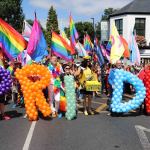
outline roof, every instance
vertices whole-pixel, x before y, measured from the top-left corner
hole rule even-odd
[[[122,15],[127,14],[150,14],[150,0],[135,0],[133,1],[119,10],[110,15],[110,17]]]

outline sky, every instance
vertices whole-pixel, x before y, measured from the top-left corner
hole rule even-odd
[[[37,17],[40,22],[45,29],[46,25],[46,22],[49,10],[52,5],[56,10],[57,15],[58,17],[59,27],[61,30],[65,27],[69,25],[69,18],[70,12],[71,12],[74,22],[83,21],[92,21],[93,16],[95,19],[95,23],[99,21],[102,15],[105,8],[110,8],[108,7],[117,8],[121,8],[133,0],[23,0],[23,1],[22,5],[24,14],[26,19],[30,19],[34,20],[34,13],[36,10]]]

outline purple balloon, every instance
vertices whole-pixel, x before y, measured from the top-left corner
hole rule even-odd
[[[12,81],[11,77],[10,72],[1,67],[0,68],[0,95],[4,94],[10,90],[12,85]]]

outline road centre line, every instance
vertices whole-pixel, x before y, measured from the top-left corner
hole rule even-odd
[[[139,138],[143,148],[143,150],[150,150],[150,143],[145,133],[145,131],[150,132],[150,129],[148,129],[144,127],[139,125],[135,125],[135,128],[137,132]]]
[[[33,134],[35,128],[35,124],[36,126],[37,121],[33,121],[30,127],[26,140],[22,149],[23,150],[29,150],[29,148]]]

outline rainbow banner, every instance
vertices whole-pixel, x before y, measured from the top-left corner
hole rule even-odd
[[[84,49],[89,52],[90,50],[91,52],[91,50],[94,46],[92,42],[91,41],[90,37],[87,33],[86,36],[84,38]]]
[[[27,44],[27,43],[24,39],[21,34],[20,34],[13,28],[8,24],[0,18],[0,41],[2,48],[2,49],[9,59],[13,60],[15,58],[26,48]]]
[[[52,36],[51,47],[52,53],[59,57],[60,57],[67,61],[72,61],[72,58],[71,53],[73,50],[73,49],[66,41],[66,40],[61,37],[61,36],[54,32],[52,32]]]
[[[70,14],[70,38],[71,44],[74,48],[76,44],[76,41],[79,37],[78,33],[75,26],[72,16]],[[75,51],[74,52],[75,54]]]

